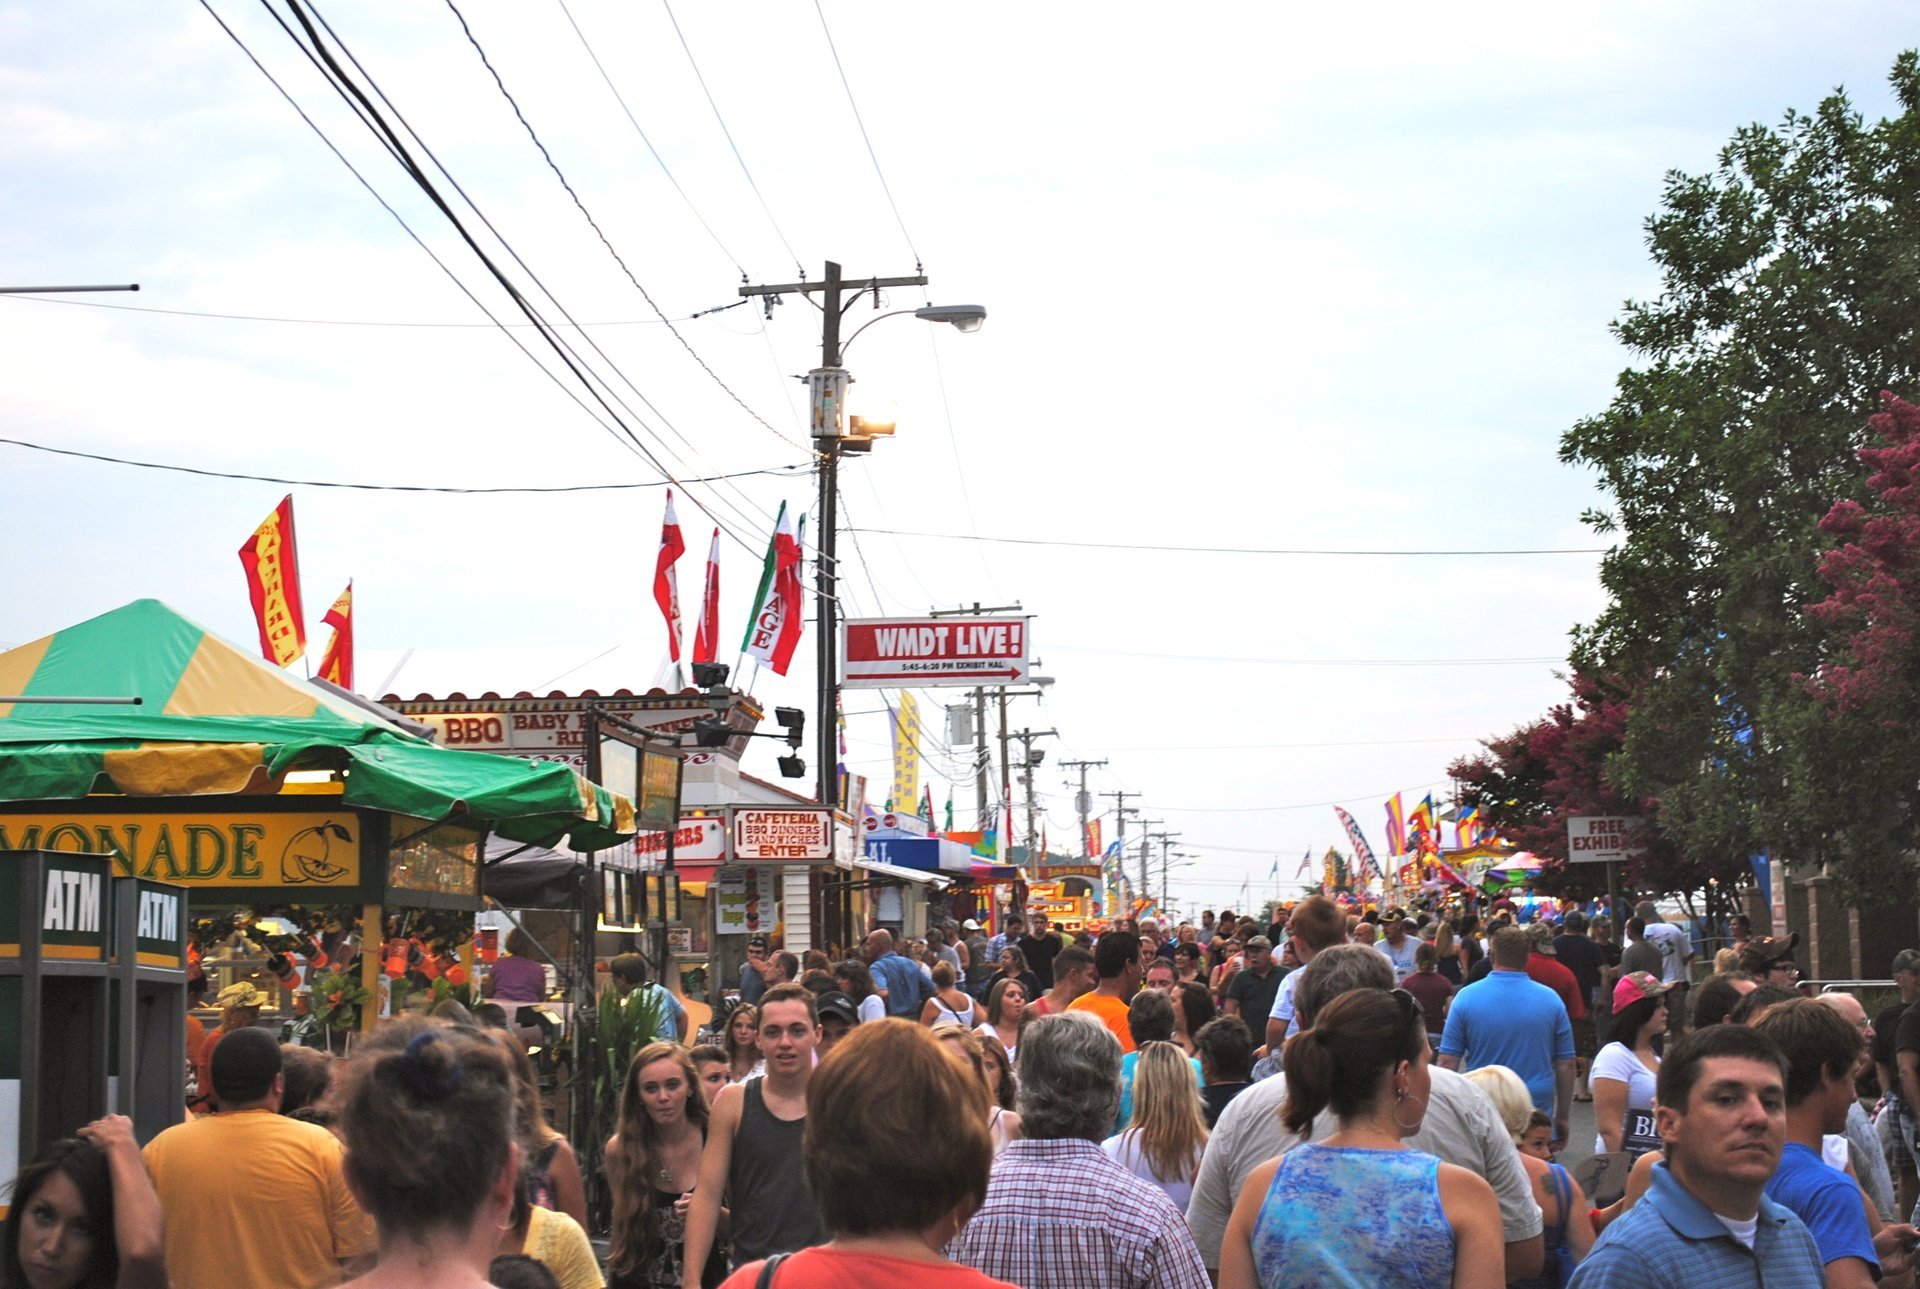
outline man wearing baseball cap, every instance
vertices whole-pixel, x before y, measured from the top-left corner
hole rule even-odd
[[[1394,967],[1396,984],[1402,982],[1416,970],[1415,956],[1418,942],[1407,934],[1407,924],[1405,912],[1397,907],[1388,909],[1380,915],[1381,937],[1373,942],[1375,948],[1387,957]]]
[[[1531,979],[1553,990],[1560,998],[1571,1024],[1576,1025],[1586,1019],[1587,1007],[1573,973],[1558,962],[1554,927],[1542,920],[1537,920],[1527,928],[1530,939],[1530,951],[1526,971]]]

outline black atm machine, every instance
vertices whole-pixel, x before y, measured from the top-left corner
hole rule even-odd
[[[73,1134],[80,1126],[109,1112],[129,1114],[142,1143],[184,1116],[184,1066],[186,898],[182,888],[114,875],[111,856],[42,851],[0,851],[0,1179],[9,1179],[47,1143]]]
[[[185,1118],[187,977],[188,906],[187,888],[138,878],[116,877],[113,882],[113,993],[110,1079],[114,1111],[132,1118],[137,1140],[142,1143]]]

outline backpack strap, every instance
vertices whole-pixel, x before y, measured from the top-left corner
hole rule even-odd
[[[779,1267],[790,1254],[782,1251],[771,1256],[764,1261],[760,1272],[755,1283],[755,1289],[770,1289],[774,1282],[775,1276]]]

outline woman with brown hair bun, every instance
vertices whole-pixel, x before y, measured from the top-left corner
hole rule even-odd
[[[1312,1027],[1290,1038],[1282,1054],[1288,1094],[1282,1122],[1290,1132],[1305,1137],[1318,1113],[1330,1107],[1338,1117],[1339,1130],[1321,1142],[1298,1145],[1250,1174],[1229,1220],[1221,1254],[1220,1289],[1279,1289],[1328,1283],[1361,1284],[1391,1289],[1500,1285],[1505,1279],[1503,1234],[1496,1200],[1489,1183],[1469,1171],[1406,1148],[1403,1139],[1419,1130],[1428,1105],[1430,1050],[1420,1006],[1405,990],[1356,989],[1342,994],[1319,1011]]]
[[[605,1159],[613,1206],[611,1240],[607,1266],[610,1289],[682,1289],[686,1217],[707,1134],[710,1109],[691,1056],[677,1044],[656,1042],[636,1052],[621,1091],[617,1132],[607,1143]],[[701,1284],[711,1289],[725,1276],[725,1255],[717,1240],[701,1274]]]
[[[377,1226],[379,1256],[373,1271],[352,1282],[352,1289],[475,1289],[486,1285],[489,1264],[514,1204],[519,1162],[514,1123],[516,1090],[512,1073],[500,1049],[477,1033],[408,1018],[390,1024],[366,1039],[349,1065],[340,1122],[347,1147],[343,1167],[349,1188]]]
[[[927,1289],[1010,1289],[1014,1287],[947,1260],[941,1251],[979,1207],[986,1194],[992,1158],[984,1087],[968,1069],[943,1051],[927,1029],[897,1018],[858,1025],[820,1064],[810,1077],[803,1149],[806,1179],[831,1242],[786,1256],[773,1270],[776,1289],[835,1289],[848,1284],[881,1289],[910,1285]],[[755,1289],[765,1264],[753,1261],[733,1273],[722,1289]]]

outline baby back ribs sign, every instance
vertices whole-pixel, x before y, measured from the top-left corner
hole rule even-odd
[[[841,637],[841,685],[845,688],[918,688],[942,686],[1017,685],[1028,678],[1029,619],[1025,617],[945,617],[921,618],[854,619],[844,622]]]

